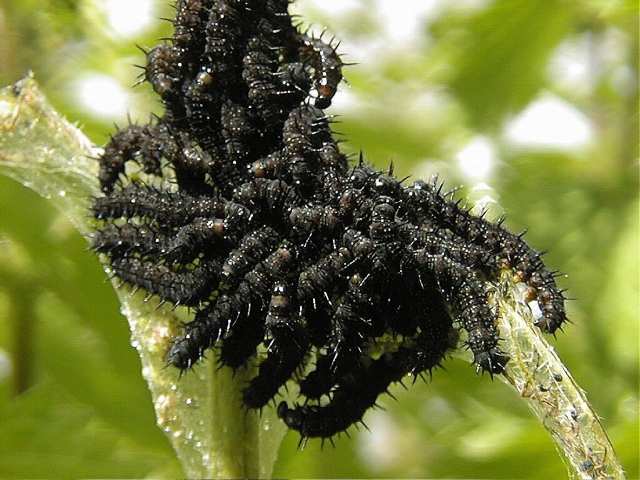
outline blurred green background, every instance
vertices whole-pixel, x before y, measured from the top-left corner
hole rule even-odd
[[[552,342],[602,418],[630,479],[639,477],[638,386],[639,254],[638,135],[638,2],[615,0],[488,0],[302,0],[293,7],[316,25],[325,25],[343,41],[340,50],[359,65],[350,67],[332,112],[343,115],[338,130],[345,134],[347,150],[363,149],[370,161],[383,168],[392,160],[399,176],[428,177],[438,171],[451,187],[464,185],[461,195],[495,215],[506,212],[510,229],[529,228],[528,241],[538,249],[549,249],[547,264],[569,274],[559,282],[577,299],[567,304],[572,324]],[[114,294],[84,240],[46,202],[18,184],[0,176],[0,477],[176,477],[181,473],[167,440],[155,425],[151,401]],[[353,431],[351,440],[342,435],[335,449],[311,442],[303,452],[296,451],[297,435],[287,435],[275,471],[275,477],[563,478],[566,472],[546,432],[507,387],[477,374],[462,360],[451,359],[430,383],[393,391],[399,402],[384,397],[385,411],[370,412],[365,418],[373,433]],[[160,106],[145,84],[132,90],[143,57],[134,44],[150,46],[170,31],[170,25],[157,19],[173,15],[163,0],[5,0],[0,5],[0,85],[14,82],[32,68],[55,107],[82,126],[93,140],[103,144],[115,122],[124,124],[127,113],[142,121]]]

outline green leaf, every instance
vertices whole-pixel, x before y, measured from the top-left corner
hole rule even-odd
[[[3,478],[66,478],[139,477],[147,474],[167,461],[160,456],[151,454],[134,443],[122,440],[121,436],[107,425],[95,420],[91,408],[74,402],[52,384],[44,384],[20,396],[11,403],[0,407],[0,415],[3,420],[0,424],[0,468]]]
[[[526,0],[496,0],[488,8],[478,12],[464,23],[464,33],[455,39],[455,54],[449,59],[453,71],[449,86],[467,108],[472,123],[478,126],[495,126],[508,114],[518,110],[528,103],[543,85],[546,63],[553,50],[571,28],[571,4],[563,0],[532,1]]]

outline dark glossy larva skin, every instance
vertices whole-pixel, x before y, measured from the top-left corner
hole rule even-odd
[[[561,293],[535,250],[504,228],[472,214],[441,194],[439,184],[419,182],[404,186],[389,172],[379,172],[362,162],[350,167],[332,134],[330,117],[324,115],[342,78],[342,61],[331,44],[297,30],[288,14],[288,0],[181,0],[177,1],[174,38],[148,51],[145,77],[164,102],[165,115],[148,125],[133,125],[114,134],[101,158],[99,178],[104,196],[93,201],[93,213],[99,224],[92,240],[95,251],[108,256],[115,276],[168,302],[191,307],[195,315],[167,351],[167,362],[181,371],[193,368],[210,348],[218,350],[218,363],[236,370],[259,358],[258,374],[242,391],[246,408],[262,409],[290,379],[299,383],[301,396],[297,405],[280,404],[277,411],[285,423],[304,437],[330,437],[358,422],[390,385],[407,374],[420,375],[439,365],[463,328],[478,370],[501,374],[509,358],[500,351],[495,311],[488,304],[486,285],[505,267],[514,270],[529,286],[543,313],[537,326],[552,333],[566,320]],[[154,181],[143,183],[127,176],[129,162]],[[396,349],[380,353],[381,339],[396,339]]]

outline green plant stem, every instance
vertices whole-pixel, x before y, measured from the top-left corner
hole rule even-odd
[[[168,436],[183,466],[185,476],[193,478],[270,477],[279,446],[286,430],[272,409],[266,409],[260,417],[243,409],[240,399],[241,389],[252,374],[251,369],[240,370],[233,378],[227,369],[218,370],[212,359],[202,363],[180,379],[177,370],[166,368],[164,357],[170,340],[179,330],[181,312],[166,308],[157,308],[157,301],[145,302],[143,293],[133,295],[125,288],[118,288],[114,285],[130,327],[132,344],[140,355],[143,375],[151,391],[158,424]],[[101,153],[82,133],[54,111],[38,88],[33,78],[29,76],[12,86],[0,90],[0,174],[7,175],[51,201],[85,237],[89,238],[95,226],[88,212],[92,197],[100,194],[97,181],[97,162],[93,159]]]
[[[144,376],[151,390],[159,426],[167,433],[189,477],[227,478],[232,477],[269,477],[285,430],[270,408],[259,418],[253,414],[246,414],[240,405],[240,389],[250,375],[250,371],[239,372],[233,379],[226,369],[218,371],[210,360],[179,381],[176,372],[165,368],[164,355],[168,342],[178,329],[178,313],[155,307],[123,289],[117,289],[123,312],[128,318],[132,333],[132,343],[140,354]],[[625,478],[605,431],[581,390],[550,346],[533,323],[531,310],[524,301],[520,287],[505,273],[499,286],[494,288],[493,297],[501,312],[499,325],[504,349],[512,358],[503,377],[526,403],[550,433],[567,465],[571,478],[584,479]],[[96,179],[96,162],[88,158],[99,153],[82,134],[53,111],[39,91],[33,79],[29,77],[13,86],[0,91],[0,171],[48,198],[63,211],[86,237],[93,229],[87,214],[90,197],[99,194]]]
[[[518,393],[551,435],[560,454],[568,469],[569,477],[575,479],[624,479],[624,473],[605,430],[598,417],[587,400],[585,392],[579,387],[552,347],[534,324],[532,310],[525,301],[526,286],[514,282],[511,272],[504,272],[500,284],[493,289],[493,298],[500,311],[499,327],[503,348],[511,358],[502,379]]]

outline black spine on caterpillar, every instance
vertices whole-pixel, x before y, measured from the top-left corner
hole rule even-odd
[[[363,287],[363,278],[357,274],[352,276],[348,284],[348,289],[335,307],[335,312],[331,321],[332,325],[327,343],[329,347],[331,359],[331,368],[335,376],[340,376],[346,371],[353,369],[355,365],[360,365],[362,355],[365,353],[366,339],[375,336],[373,330],[376,323],[373,318],[375,314],[374,310],[378,306],[373,298],[368,295]]]
[[[134,161],[140,164],[145,173],[161,176],[161,162],[162,153],[158,144],[154,140],[157,126],[149,126],[131,125],[114,134],[99,160],[100,165],[99,178],[101,189],[104,193],[112,192],[120,176],[125,173],[125,166],[128,161]]]
[[[276,280],[286,278],[291,275],[295,257],[295,252],[290,244],[284,243],[263,261],[259,263],[245,275],[244,280],[239,284],[235,296],[238,310],[240,314],[238,321],[232,324],[228,336],[224,338],[222,346],[220,359],[223,364],[235,369],[243,365],[255,354],[257,346],[261,343],[264,337],[265,325],[265,318],[268,307],[272,286]]]
[[[182,335],[173,341],[166,357],[168,363],[183,371],[192,367],[202,358],[206,350],[210,348],[225,335],[233,323],[237,321],[240,315],[236,299],[223,294],[205,308],[196,313],[194,320],[186,324]]]
[[[297,315],[288,286],[282,282],[275,282],[265,322],[267,337],[267,356],[260,364],[258,375],[252,380],[243,392],[243,402],[246,407],[255,409],[263,407],[279,390],[291,377],[300,366],[304,359],[307,348],[307,341],[302,322]]]
[[[223,236],[224,229],[222,220],[203,219],[195,219],[194,222],[169,233],[161,231],[155,225],[137,225],[129,223],[122,225],[108,225],[93,235],[92,248],[97,252],[109,254],[113,258],[122,258],[135,254],[170,263],[176,262],[183,263],[189,263],[197,258],[199,249],[207,253],[219,253]]]
[[[487,304],[487,289],[478,277],[469,269],[452,261],[443,255],[434,255],[422,250],[417,250],[414,255],[419,268],[426,268],[427,275],[433,275],[444,297],[453,305],[460,322],[468,333],[468,344],[474,354],[474,362],[479,368],[492,374],[502,372],[509,358],[500,349],[498,345],[497,316]]]
[[[109,196],[97,198],[92,206],[93,214],[96,219],[103,220],[119,218],[132,218],[137,217],[149,219],[166,226],[182,226],[199,217],[219,217],[224,215],[225,202],[220,201],[215,198],[204,196],[195,197],[181,192],[170,193],[161,191],[153,187],[140,185],[134,183],[125,187],[121,190],[113,193]]]
[[[331,329],[332,302],[331,298],[335,290],[346,284],[346,278],[347,270],[352,260],[352,255],[345,247],[327,255],[301,272],[297,280],[297,295],[300,310],[304,313],[307,320],[307,326],[311,342],[318,347],[324,345]]]
[[[168,242],[166,236],[161,233],[154,230],[147,226],[140,226],[128,223],[123,225],[108,224],[102,229],[96,232],[92,236],[92,249],[97,252],[109,254],[113,257],[124,257],[134,252],[145,255],[153,255],[158,253]]]
[[[219,263],[211,260],[192,269],[180,268],[174,268],[154,262],[133,257],[112,258],[111,267],[112,271],[122,280],[132,285],[142,288],[151,294],[157,295],[163,300],[171,302],[177,305],[195,306],[207,300],[211,292],[215,290],[218,282]]]

